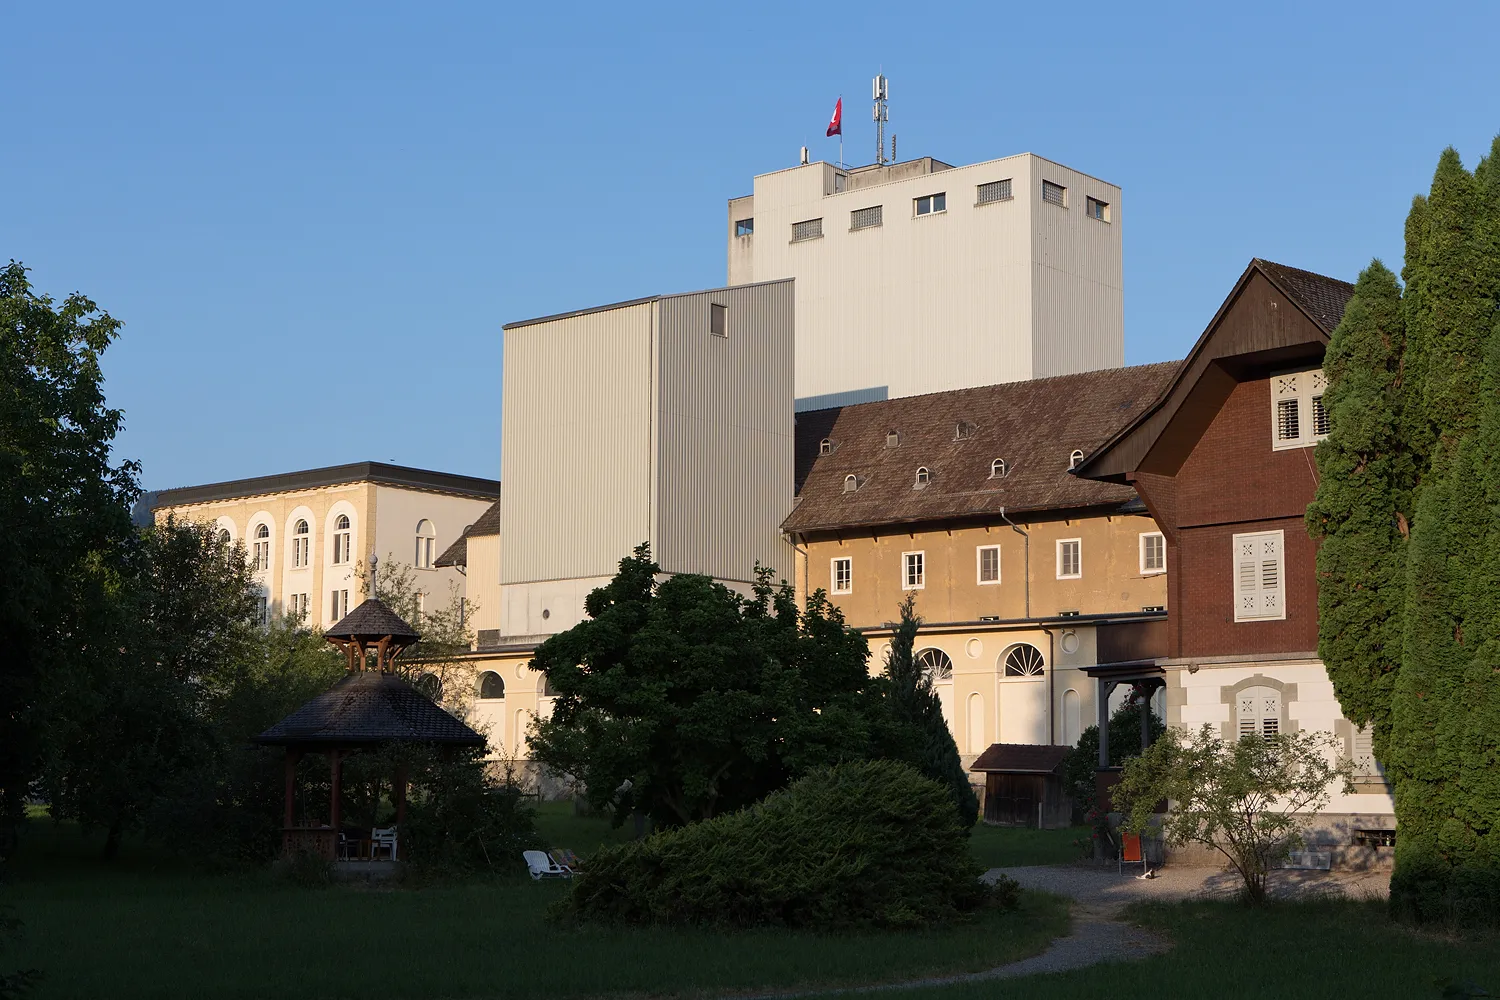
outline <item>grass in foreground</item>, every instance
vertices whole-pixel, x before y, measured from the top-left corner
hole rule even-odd
[[[207,876],[182,870],[167,859],[139,852],[110,867],[94,859],[97,843],[51,824],[34,824],[5,894],[25,924],[25,939],[7,957],[45,972],[41,998],[86,998],[319,996],[381,1000],[391,998],[671,995],[857,984],[988,968],[1035,953],[1067,929],[1064,903],[1029,893],[1019,913],[989,913],[969,924],[919,933],[874,932],[838,935],[768,931],[727,934],[686,930],[556,927],[544,919],[545,907],[566,890],[563,883],[503,878],[458,886],[382,889],[347,887],[301,889],[259,876]],[[545,836],[568,835],[581,855],[615,834],[563,812]]]
[[[1418,1000],[1443,996],[1437,979],[1468,980],[1500,996],[1500,934],[1461,936],[1422,933],[1388,922],[1383,901],[1329,901],[1275,904],[1258,913],[1235,903],[1141,904],[1129,912],[1133,919],[1168,936],[1176,945],[1170,953],[1139,962],[1120,963],[1010,982],[995,982],[916,991],[902,996],[932,1000],[1024,998],[1028,1000],[1057,1000],[1087,996],[1126,1000],[1171,997],[1265,998],[1285,1000],[1323,1000],[1354,995],[1363,1000]]]

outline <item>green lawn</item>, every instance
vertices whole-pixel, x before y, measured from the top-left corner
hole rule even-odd
[[[1067,928],[1065,906],[1053,898],[1029,894],[1020,913],[986,915],[973,923],[932,932],[829,935],[768,931],[736,934],[656,929],[560,928],[545,921],[544,909],[566,889],[562,882],[533,883],[523,878],[495,879],[459,886],[304,889],[273,881],[265,875],[209,876],[186,871],[169,859],[135,849],[111,867],[92,858],[98,844],[44,821],[32,823],[4,894],[26,926],[21,946],[0,956],[45,971],[40,998],[235,997],[296,996],[382,998],[673,995],[879,982],[947,971],[979,970],[1035,953]],[[540,819],[547,838],[583,854],[616,835],[599,821],[573,818],[571,811],[548,805]]]
[[[1091,831],[1086,826],[1052,830],[1025,829],[991,826],[980,823],[971,832],[970,850],[986,868],[1033,865],[1065,864],[1080,860],[1084,853],[1079,841],[1089,839]]]
[[[1113,1000],[1157,1000],[1164,997],[1263,998],[1282,1000],[1325,1000],[1336,997],[1357,997],[1361,1000],[1416,1000],[1443,995],[1436,979],[1468,980],[1500,996],[1500,934],[1476,934],[1464,937],[1416,932],[1388,922],[1383,902],[1325,901],[1277,905],[1256,913],[1234,903],[1143,904],[1130,912],[1134,919],[1167,935],[1176,945],[1171,952],[1139,962],[1121,963],[1009,982],[996,982],[914,991],[901,996],[929,1000],[1000,1000],[1005,997],[1044,1000],[1104,996]]]

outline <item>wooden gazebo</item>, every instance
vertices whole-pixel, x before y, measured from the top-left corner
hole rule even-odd
[[[460,747],[484,747],[485,738],[449,713],[395,673],[395,659],[421,637],[378,598],[367,599],[324,634],[327,640],[341,647],[347,656],[348,674],[327,691],[310,700],[254,739],[255,743],[286,748],[283,852],[289,855],[306,851],[331,861],[337,860],[341,817],[342,761],[348,753],[399,743]],[[295,824],[294,801],[297,762],[308,753],[327,753],[330,762],[331,796],[328,825],[300,826]],[[405,816],[407,775],[399,766],[392,784],[398,834],[397,851],[402,850],[399,835]]]

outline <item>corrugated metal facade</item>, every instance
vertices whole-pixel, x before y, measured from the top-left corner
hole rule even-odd
[[[756,177],[753,200],[735,199],[730,214],[754,210],[754,236],[728,238],[731,281],[751,274],[757,279],[798,278],[796,392],[798,398],[886,386],[893,397],[1116,366],[1123,364],[1123,312],[1119,188],[1029,154],[974,165],[940,169],[874,184],[852,182],[841,192],[828,164],[819,163]],[[1040,203],[1043,176],[1069,187],[1066,209]],[[978,204],[978,185],[1010,179],[1013,199]],[[792,242],[793,223],[821,217],[823,237]],[[854,230],[850,213],[881,205],[882,225]],[[914,199],[939,193],[946,195],[944,212],[916,216]],[[1085,200],[1089,195],[1110,203],[1110,223],[1085,218]]]
[[[724,580],[751,581],[757,560],[789,578],[793,568],[778,526],[790,508],[793,494],[793,417],[794,283],[785,281],[662,298],[661,305],[659,464],[656,552],[665,571],[706,573]],[[728,307],[727,337],[709,334],[710,308],[714,303]]]
[[[503,384],[502,479],[507,485],[501,512],[501,582],[505,584],[612,575],[619,557],[651,536],[652,420],[655,380],[652,351],[655,302],[644,302],[505,330]]]

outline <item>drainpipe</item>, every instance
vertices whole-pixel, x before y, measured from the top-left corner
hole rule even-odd
[[[999,513],[1001,518],[1025,539],[1025,553],[1024,557],[1025,565],[1025,618],[1030,619],[1029,581],[1030,577],[1029,550],[1029,534],[1010,520],[1006,514],[1005,507],[1001,506]]]

